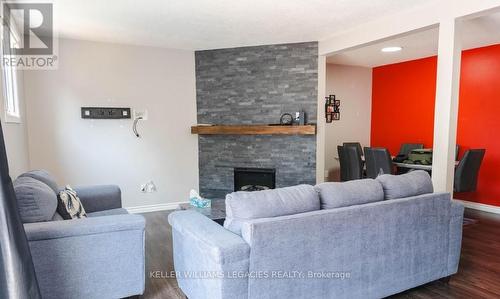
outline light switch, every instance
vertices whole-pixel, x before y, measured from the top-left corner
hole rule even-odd
[[[134,119],[138,119],[147,120],[148,118],[148,113],[147,109],[143,109],[145,110],[134,110]]]

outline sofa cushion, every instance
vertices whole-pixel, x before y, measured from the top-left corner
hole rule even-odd
[[[241,234],[241,223],[254,219],[282,216],[312,211],[319,210],[320,206],[319,198],[313,187],[309,185],[299,185],[297,186],[269,190],[252,192],[235,192],[227,195],[225,200],[226,206],[226,219],[224,223],[225,228],[238,234]]]
[[[18,210],[23,223],[29,223],[47,221],[51,221],[56,211],[57,205],[57,199],[56,195],[50,187],[40,181],[30,177],[19,177],[13,183],[15,194],[16,194]]]
[[[320,194],[321,209],[330,209],[363,204],[384,200],[384,193],[380,183],[372,179],[364,179],[362,180],[355,180],[341,183],[335,182],[322,183],[315,186],[315,190]]]
[[[56,194],[58,194],[59,190],[58,186],[55,180],[50,173],[45,170],[34,170],[27,172],[20,175],[19,177],[30,177],[40,181],[44,183],[50,187],[54,192]]]
[[[378,176],[376,180],[380,182],[383,188],[385,196],[385,199],[393,199],[410,197],[429,193],[433,193],[433,187],[430,175],[426,171],[420,170],[415,170],[402,175],[392,175],[386,174]]]
[[[99,217],[103,216],[120,215],[129,214],[127,210],[123,208],[118,208],[114,209],[99,211],[91,213],[87,213],[88,217]]]

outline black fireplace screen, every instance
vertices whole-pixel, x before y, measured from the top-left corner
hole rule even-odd
[[[270,189],[275,189],[275,178],[276,170],[267,168],[234,168],[234,191],[258,191]]]

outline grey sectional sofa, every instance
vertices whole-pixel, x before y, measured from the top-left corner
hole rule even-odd
[[[59,189],[53,178],[45,171],[38,170],[23,174],[13,182],[21,216],[29,243],[42,298],[120,298],[143,294],[145,282],[144,257],[145,219],[139,215],[130,215],[121,206],[121,192],[119,187],[111,185],[75,188],[88,215],[88,218],[69,220],[64,220],[55,210],[57,204],[56,193]]]
[[[195,211],[180,211],[169,214],[169,219],[173,231],[174,263],[179,286],[190,299],[212,298],[381,298],[457,273],[461,245],[463,206],[451,200],[449,193],[433,193],[431,180],[425,172],[416,171],[402,176],[383,175],[375,180],[362,180],[343,183],[324,183],[314,187],[306,185],[252,193],[238,192],[226,196],[227,219],[223,228]]]

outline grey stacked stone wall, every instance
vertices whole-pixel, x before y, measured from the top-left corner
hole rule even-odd
[[[317,66],[318,48],[316,42],[200,51],[195,52],[198,123],[213,124],[278,124],[281,114],[305,110],[309,123],[315,123],[317,110]],[[199,157],[200,189],[202,196],[219,198],[233,191],[233,167],[253,167],[276,168],[276,186],[283,187],[303,183],[314,184],[316,167],[316,136],[310,135],[290,136],[274,135],[199,135]]]

